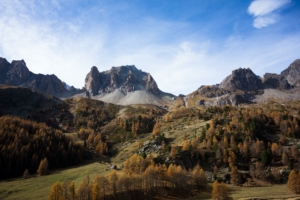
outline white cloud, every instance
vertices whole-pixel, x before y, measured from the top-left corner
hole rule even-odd
[[[104,43],[106,32],[102,29],[92,32],[88,30],[83,30],[81,21],[76,18],[71,20],[64,21],[56,17],[56,8],[59,8],[59,4],[54,1],[55,5],[51,8],[51,4],[43,5],[45,9],[39,12],[53,13],[52,18],[39,21],[39,19],[35,17],[41,13],[35,13],[42,9],[37,7],[31,0],[29,4],[16,0],[11,3],[5,0],[0,3],[0,28],[1,32],[0,39],[0,49],[2,53],[1,57],[4,57],[10,61],[24,59],[29,69],[35,73],[52,74],[56,74],[59,78],[68,83],[77,87],[82,87],[84,83],[84,77],[87,73],[90,67],[94,65],[97,61]]]
[[[272,15],[266,15],[260,16],[255,18],[253,24],[254,27],[260,29],[258,28],[262,28],[268,26],[277,22],[279,17],[275,14],[270,14]]]
[[[252,14],[254,18],[253,26],[256,28],[261,28],[274,24],[278,21],[279,17],[279,15],[275,13],[278,10],[287,4],[291,2],[291,0],[254,0],[250,5],[248,8],[248,12],[251,16]]]
[[[291,0],[254,0],[250,5],[248,9],[249,14],[251,14],[255,17],[266,15],[274,11],[291,2]]]

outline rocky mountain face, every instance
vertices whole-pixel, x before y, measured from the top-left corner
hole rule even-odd
[[[230,104],[235,106],[244,103],[252,103],[256,101],[264,101],[270,98],[275,98],[284,100],[297,99],[299,98],[300,82],[300,58],[291,63],[289,67],[281,72],[281,74],[267,73],[262,78],[253,73],[251,69],[240,68],[236,70],[232,71],[232,74],[226,77],[220,84],[209,86],[202,86],[194,92],[190,94],[185,98],[189,105],[225,105]]]
[[[128,66],[112,67],[109,71],[99,72],[96,66],[92,67],[90,72],[87,75],[85,81],[85,87],[89,96],[103,95],[102,96],[113,92],[118,89],[122,91],[122,92],[126,94],[138,90],[145,90],[154,94],[155,95],[159,95],[160,91],[155,81],[151,75],[142,71],[137,69],[134,65],[130,66],[126,65]]]
[[[251,69],[247,68],[247,69],[240,68],[231,72],[233,73],[227,77],[221,82],[219,87],[223,89],[231,90],[232,91],[237,90],[241,90],[254,91],[262,88],[262,83],[261,78],[254,74]]]
[[[266,73],[263,78],[263,80],[262,80],[266,88],[267,87],[268,87],[276,89],[286,90],[291,89],[291,85],[290,85],[285,77],[277,74],[270,73]]]
[[[210,86],[202,86],[195,92],[198,94],[199,94],[204,97],[211,98],[221,96],[228,93],[229,91],[227,89],[223,89],[218,86],[220,85],[214,85]]]
[[[18,61],[12,61],[10,64],[5,58],[0,58],[0,84],[2,84],[14,86],[18,86],[27,87],[31,89],[43,92],[59,97],[66,97],[71,96],[79,92],[78,90],[73,87],[67,89],[64,82],[63,82],[58,78],[54,75],[50,75],[36,74],[33,73],[28,69],[24,60]]]
[[[296,88],[300,88],[300,59],[298,59],[291,63],[290,65],[287,69],[281,72],[280,76],[285,78],[288,83],[289,84],[293,87]]]

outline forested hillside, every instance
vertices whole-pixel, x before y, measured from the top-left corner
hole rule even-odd
[[[14,176],[21,176],[26,169],[31,173],[36,173],[40,164],[41,160],[47,158],[50,169],[75,165],[80,163],[87,158],[87,152],[83,149],[81,145],[75,144],[70,137],[65,136],[61,131],[50,127],[43,123],[38,123],[33,121],[22,119],[18,117],[5,116],[0,118],[0,171],[1,169],[0,178],[6,178]]]

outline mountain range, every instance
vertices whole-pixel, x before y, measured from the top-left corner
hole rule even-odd
[[[4,84],[6,85],[26,87],[36,91],[44,92],[58,97],[67,97],[72,96],[81,91],[72,87],[68,87],[68,85],[59,79],[56,75],[52,75],[34,74],[28,69],[24,60],[17,61],[13,61],[10,63],[4,58],[0,58],[0,84]]]
[[[174,95],[161,91],[151,74],[138,69],[133,65],[129,65],[117,67],[113,67],[109,70],[101,72],[94,65],[86,76],[84,83],[84,87],[82,90],[71,87],[54,75],[34,74],[28,69],[24,60],[8,62],[5,58],[0,58],[0,84],[13,86],[17,86],[29,88],[33,90],[49,94],[61,98],[65,98],[73,96],[82,96],[120,105],[143,104],[150,104],[162,106],[170,106],[175,99],[179,98],[183,99],[186,107],[206,105],[227,105],[225,104],[238,105],[244,103],[249,103],[265,101],[271,98],[284,100],[299,99],[300,79],[300,59],[295,60],[284,70],[280,74],[266,73],[262,78],[253,73],[251,69],[240,68],[235,70],[219,84],[213,85],[204,85],[186,96],[182,95],[175,97]]]

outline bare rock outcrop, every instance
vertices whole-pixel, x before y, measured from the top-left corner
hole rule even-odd
[[[216,97],[221,96],[228,93],[229,92],[225,89],[220,89],[218,85],[214,85],[210,86],[201,86],[197,91],[197,93],[204,97],[211,98],[212,98]]]
[[[146,83],[146,90],[150,91],[155,94],[158,95],[159,95],[159,90],[157,84],[153,78],[150,74],[149,72],[148,75]]]
[[[246,95],[232,94],[227,94],[217,98],[216,97],[213,103],[213,105],[220,106],[230,105],[237,106],[240,104],[244,104],[245,103],[249,104],[250,102]]]
[[[243,68],[239,68],[239,69],[232,71],[232,74],[225,78],[221,83],[219,87],[222,89],[225,89],[233,91],[235,90],[252,91],[257,90],[262,88],[262,83],[261,78],[254,74],[251,69],[247,68],[248,69]]]
[[[288,68],[281,72],[281,76],[285,77],[285,78],[289,84],[293,87],[298,88],[300,88],[300,59],[298,59],[293,62],[293,64],[292,62]]]
[[[124,94],[132,92],[136,90],[145,90],[150,92],[156,95],[160,95],[160,91],[155,81],[151,75],[142,71],[137,69],[134,65],[125,65],[127,66],[113,67],[109,71],[99,72],[97,67],[92,67],[91,71],[87,75],[85,81],[85,87],[90,96],[105,95],[113,92],[118,89],[122,91]]]
[[[277,74],[270,73],[266,73],[263,78],[263,83],[266,88],[272,88],[276,89],[287,90],[291,88],[291,85],[290,85],[285,77]]]
[[[91,70],[87,75],[85,81],[85,87],[87,91],[88,92],[93,95],[97,95],[98,93],[99,83],[98,85],[99,81],[99,72],[97,68],[98,67],[93,66],[91,69]]]

